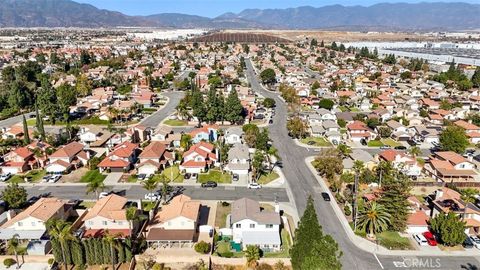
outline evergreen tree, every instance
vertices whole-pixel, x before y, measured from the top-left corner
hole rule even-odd
[[[238,124],[239,123],[244,119],[243,110],[244,109],[239,98],[237,93],[236,90],[232,90],[229,94],[226,100],[225,105],[225,119],[233,124],[234,123]]]
[[[480,67],[477,67],[471,79],[473,86],[479,88],[480,86]]]
[[[342,255],[337,244],[331,236],[323,234],[322,228],[318,222],[318,218],[314,206],[314,202],[311,196],[307,199],[307,206],[295,232],[294,242],[290,251],[291,257],[291,261],[293,269],[312,270],[330,270],[341,269],[341,264],[339,260]]]
[[[39,133],[42,140],[45,140],[46,136],[45,135],[45,131],[43,123],[43,119],[40,115],[38,110],[38,106],[36,104],[35,106],[36,120],[36,124],[37,130]]]
[[[86,239],[81,242],[82,243],[85,254],[85,256],[86,264],[91,265],[93,265],[94,264],[92,256],[92,254],[90,246],[90,239]]]
[[[111,255],[110,244],[105,238],[101,239],[102,247],[102,251],[103,263],[106,264],[111,264]]]
[[[123,263],[126,262],[126,256],[125,252],[124,243],[120,243],[118,250],[118,261],[119,263]]]
[[[26,144],[30,144],[30,139],[29,135],[27,122],[25,116],[26,115],[22,115],[23,127],[24,139],[24,143]]]
[[[193,115],[198,119],[199,123],[199,126],[205,120],[207,112],[207,110],[205,106],[203,96],[201,92],[197,90],[192,92],[191,105],[193,111]]]
[[[323,39],[320,44],[320,47],[325,47]]]
[[[459,217],[454,212],[450,212],[447,214],[439,214],[434,218],[430,220],[430,226],[435,233],[440,236],[440,241],[444,244],[448,246],[454,246],[463,243],[466,237],[465,232],[465,222],[461,221]]]
[[[85,263],[85,253],[83,248],[81,242],[77,240],[70,241],[70,244],[69,244],[72,256],[72,258],[73,264],[78,266],[86,264]]]
[[[381,162],[376,169],[377,179],[381,176],[382,178],[381,183],[382,191],[382,195],[378,203],[382,205],[390,216],[390,222],[389,226],[391,230],[398,231],[402,231],[406,228],[410,205],[407,198],[410,196],[411,180],[405,175],[392,167],[391,163]]]
[[[50,240],[52,247],[52,249],[55,261],[58,262],[62,262],[63,260],[62,250],[61,247],[60,242],[56,239],[52,239]]]
[[[212,87],[211,87],[207,95],[207,109],[206,120],[211,123],[217,121],[220,116],[221,112],[221,108],[219,106],[219,102],[216,90],[216,88]]]
[[[103,250],[102,239],[99,239],[97,238],[93,240],[95,253],[95,260],[96,264],[102,264],[106,263],[104,261]]]

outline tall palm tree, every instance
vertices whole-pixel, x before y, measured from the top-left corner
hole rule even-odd
[[[111,117],[112,119],[113,117],[114,122],[116,121],[119,113],[119,110],[116,108],[112,106],[109,106],[107,110]]]
[[[386,212],[386,209],[381,205],[376,202],[372,202],[366,205],[365,205],[364,209],[359,212],[358,220],[358,224],[360,228],[364,229],[371,237],[376,233],[378,233],[386,229],[390,222],[390,214]]]
[[[421,154],[421,149],[419,147],[415,146],[414,146],[409,149],[409,153],[415,158],[420,154]]]
[[[136,207],[128,207],[126,210],[126,218],[129,222],[129,226],[130,234],[132,234],[133,227],[133,223],[138,215],[137,216],[138,210]]]
[[[142,183],[143,188],[150,192],[152,192],[158,188],[158,183],[157,179],[154,178],[156,177],[153,177],[146,180]]]
[[[93,192],[96,194],[96,198],[100,197],[99,196],[98,191],[101,190],[103,191],[105,189],[105,185],[104,184],[102,181],[92,181],[88,183],[87,186],[86,194]]]
[[[64,220],[58,219],[50,219],[47,223],[48,233],[50,237],[57,240],[60,244],[62,252],[62,256],[63,262],[66,267],[64,268],[68,269],[68,265],[67,260],[66,253],[68,246],[68,242],[76,239],[72,232],[72,225]]]
[[[7,244],[7,248],[9,251],[14,253],[16,260],[16,269],[19,269],[20,265],[18,257],[19,247],[19,238],[18,240],[19,235],[18,234],[14,234],[11,239],[8,240]]]

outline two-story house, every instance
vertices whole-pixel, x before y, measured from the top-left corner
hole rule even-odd
[[[397,150],[392,149],[388,149],[383,151],[379,153],[379,159],[384,161],[391,162],[394,167],[400,170],[406,174],[406,175],[411,176],[417,177],[421,175],[422,167],[418,163],[416,159],[412,156],[407,155],[405,152]]]
[[[162,210],[158,211],[148,225],[145,233],[147,242],[150,243],[191,243],[195,241],[197,233],[197,228],[201,204],[197,201],[192,201],[190,197],[182,194],[173,198],[169,204],[162,206]]]
[[[440,182],[444,182],[449,183],[457,181],[471,181],[477,174],[474,169],[475,169],[475,164],[469,160],[458,154],[454,152],[450,151],[445,151],[441,152],[436,152],[433,157],[431,157],[424,167],[425,172],[434,179]]]
[[[241,127],[231,127],[226,130],[224,138],[226,143],[232,145],[237,144],[242,142],[243,131]]]
[[[165,145],[161,142],[153,141],[146,147],[138,157],[140,162],[137,166],[137,170],[138,174],[152,175],[154,174],[163,168],[172,164],[174,160],[174,154],[168,151]]]
[[[277,212],[262,211],[258,202],[247,198],[243,198],[233,202],[230,219],[230,226],[232,230],[233,241],[236,243],[241,244],[244,249],[246,249],[247,245],[256,245],[264,251],[279,251],[281,246],[280,229],[281,221],[280,214]]]
[[[76,142],[72,142],[60,148],[51,155],[49,157],[49,161],[46,167],[46,172],[56,174],[61,174],[77,168],[88,163],[88,161],[90,158],[90,152],[84,150],[84,145],[80,143]]]
[[[206,171],[209,168],[217,163],[217,157],[214,145],[204,141],[202,141],[190,147],[190,149],[183,154],[183,161],[179,169],[188,173],[198,173]]]
[[[250,157],[249,150],[247,146],[243,144],[237,143],[228,151],[228,163],[225,168],[225,170],[230,172],[234,174],[244,175],[248,175],[250,167]]]
[[[126,141],[114,147],[114,149],[98,164],[98,168],[99,168],[101,172],[108,170],[112,172],[124,172],[129,171],[137,160],[138,153],[139,149],[137,144],[132,143],[128,141]]]
[[[83,237],[87,238],[90,237],[100,237],[104,235],[108,229],[108,234],[117,235],[120,237],[125,237],[130,236],[137,226],[136,222],[132,222],[127,219],[125,206],[127,203],[127,199],[116,194],[112,194],[98,200],[92,208],[88,209],[87,213],[83,218],[83,224],[84,232]]]
[[[38,162],[32,151],[31,151],[26,147],[21,147],[7,153],[3,158],[4,162],[0,163],[0,171],[3,173],[9,173],[14,174],[23,173],[31,169],[36,167]]]
[[[81,127],[78,136],[80,140],[81,143],[87,146],[94,147],[100,147],[104,146],[109,139],[113,136],[113,134],[107,130],[101,127],[92,125],[92,126],[85,127]]]
[[[191,139],[193,143],[197,143],[203,141],[212,142],[217,140],[217,136],[218,126],[216,125],[206,125],[206,126],[199,128],[195,129],[189,133],[192,139]]]
[[[366,124],[362,122],[357,120],[352,123],[347,125],[347,133],[349,138],[353,141],[359,142],[363,140],[367,141],[375,139],[376,135]]]

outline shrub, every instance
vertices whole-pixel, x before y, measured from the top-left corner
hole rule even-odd
[[[205,241],[202,241],[195,244],[194,248],[196,252],[203,254],[207,254],[210,250],[211,247],[210,243],[206,243]]]
[[[12,265],[16,264],[16,261],[14,259],[10,258],[5,258],[3,262],[6,268],[10,268]]]
[[[262,263],[260,264],[254,269],[259,270],[273,270],[274,268],[270,265],[266,263]]]
[[[346,216],[350,216],[352,213],[352,212],[349,206],[347,205],[345,205],[344,208],[344,212]]]
[[[223,207],[227,207],[231,204],[225,201],[222,201],[221,204]]]
[[[233,255],[233,252],[229,251],[225,251],[227,252],[219,253],[220,257],[229,258],[233,257],[234,253]]]
[[[50,258],[49,260],[48,258],[48,264],[51,265],[55,262],[54,258]]]

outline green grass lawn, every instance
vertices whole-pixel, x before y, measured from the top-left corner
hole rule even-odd
[[[128,183],[136,183],[138,180],[138,176],[134,174],[135,175],[130,175],[126,181]]]
[[[268,258],[288,258],[290,257],[289,252],[291,245],[289,234],[287,230],[286,229],[282,229],[281,234],[282,245],[281,249],[283,249],[279,252],[265,252],[263,256],[263,257]]]
[[[218,202],[217,205],[215,220],[215,227],[222,228],[226,227],[226,219],[227,215],[231,212],[231,205],[225,206],[223,206],[221,202]]]
[[[377,239],[379,240],[379,244],[389,249],[402,250],[411,250],[412,248],[411,244],[408,238],[407,238],[400,236],[398,232],[388,231],[386,231],[379,234],[377,234]]]
[[[25,182],[24,178],[27,177],[29,183],[35,183],[40,182],[43,176],[45,176],[46,172],[45,170],[33,170],[28,172],[25,174],[21,175],[17,174],[12,176],[8,181],[8,182],[13,183],[25,183]]]
[[[370,147],[380,147],[384,145],[380,140],[370,140],[367,145]]]
[[[199,174],[197,182],[200,183],[204,183],[208,181],[213,181],[219,183],[230,183],[232,182],[232,178],[230,174],[226,173],[222,173],[221,171],[212,169],[207,173],[205,173]]]
[[[393,148],[399,146],[403,145],[402,144],[390,138],[385,138],[387,139],[382,139],[381,142],[385,145],[387,145]]]
[[[164,121],[163,124],[170,126],[186,126],[188,124],[187,121],[183,120],[173,119],[168,119]]]
[[[325,147],[331,146],[331,143],[324,138],[322,137],[306,137],[308,138],[301,139],[301,142],[305,144],[307,144],[312,141],[315,144],[312,144],[312,146]]]
[[[258,183],[262,185],[268,184],[269,183],[279,178],[279,175],[275,172],[271,172],[271,173],[261,175],[257,182]]]
[[[73,125],[108,125],[110,122],[107,120],[102,120],[97,117],[91,117],[89,118],[82,119],[76,120],[74,120],[70,123]],[[32,118],[27,120],[27,125],[30,126],[35,126],[36,124],[36,118]],[[57,126],[62,126],[66,125],[66,122],[62,121],[56,121],[55,124]],[[51,121],[44,121],[44,125],[52,125]]]
[[[80,182],[85,183],[93,182],[96,181],[103,182],[106,177],[107,176],[102,174],[97,170],[91,170],[84,174],[80,180]]]
[[[183,175],[180,172],[179,167],[178,165],[174,165],[163,170],[162,173],[162,174],[165,178],[175,183],[183,183],[184,179]],[[172,180],[173,178],[173,181]]]
[[[97,203],[94,201],[83,201],[78,205],[81,207],[87,209],[91,208]]]

